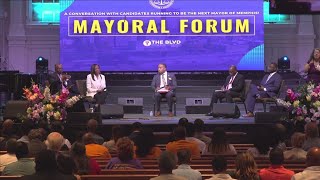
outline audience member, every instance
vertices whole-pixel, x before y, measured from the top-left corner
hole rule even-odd
[[[279,123],[275,124],[272,130],[273,130],[273,140],[272,138],[273,142],[271,144],[272,147],[275,148],[279,148],[283,151],[287,150],[286,149],[285,138],[286,140],[286,131],[287,131],[285,126]]]
[[[135,141],[135,139],[137,135],[138,135],[141,130],[143,126],[142,127],[142,123],[138,122],[134,122],[132,125],[132,131],[130,135],[128,136],[134,143]]]
[[[18,160],[18,161],[12,163],[7,165],[4,169],[2,173],[2,175],[7,176],[17,176],[30,175],[34,173],[35,173],[35,163],[33,159],[28,158],[28,155],[29,153],[27,144],[23,142],[17,142],[16,147],[16,151],[15,153]]]
[[[4,121],[2,125],[1,135],[0,140],[0,151],[6,151],[6,143],[9,139],[13,138],[17,139],[17,136],[14,135],[14,131],[13,128],[14,122],[10,119],[8,119]]]
[[[56,160],[56,152],[49,150],[44,150],[37,154],[37,155],[35,159],[36,164],[35,169],[36,172],[32,175],[23,176],[20,180],[76,180],[76,177],[72,175],[65,175],[59,172]]]
[[[76,174],[77,168],[76,170],[76,165],[73,159],[68,152],[62,152],[64,153],[59,153],[57,157],[57,163],[58,171],[63,174],[66,175],[72,175],[76,177],[78,179],[76,180],[81,180],[80,176]]]
[[[188,119],[183,117],[181,118],[180,118],[178,122],[178,126],[181,126],[186,127],[187,123],[188,123]]]
[[[106,169],[143,169],[143,168],[140,161],[138,159],[134,159],[134,146],[132,141],[127,137],[123,137],[118,140],[116,145],[117,147],[117,157],[113,158],[111,158],[106,167]]]
[[[46,141],[45,142],[46,145],[48,149],[57,152],[55,153],[59,152],[64,144],[65,140],[63,136],[59,133],[57,132],[53,132],[49,134]]]
[[[206,154],[207,153],[210,154],[237,154],[236,150],[235,150],[234,146],[228,143],[227,138],[225,131],[221,128],[215,128],[212,135],[212,140],[210,144],[208,145]]]
[[[320,147],[320,145],[319,130],[317,124],[313,122],[310,122],[306,124],[305,128],[306,140],[303,145],[302,148],[306,151],[313,147]]]
[[[156,142],[155,137],[151,129],[147,128],[143,128],[140,132],[136,137],[135,140],[135,146],[136,148],[135,153],[138,158],[145,158],[152,159],[156,159],[160,156],[161,152],[162,152],[160,148],[156,146]]]
[[[87,128],[88,132],[92,134],[93,135],[93,139],[94,139],[96,143],[101,145],[105,142],[104,141],[103,137],[102,137],[96,133],[96,132],[98,125],[98,121],[94,119],[90,119],[87,124]]]
[[[250,148],[246,151],[249,152],[254,157],[267,157],[269,156],[270,146],[270,137],[268,132],[264,130],[260,129],[255,132],[251,136],[253,140],[253,145],[255,146]]]
[[[177,164],[177,159],[174,153],[167,151],[163,151],[160,156],[158,162],[159,169],[160,171],[160,175],[157,177],[149,179],[152,180],[186,180],[186,178],[172,174],[173,169],[175,169]]]
[[[235,166],[236,164],[236,169],[235,174],[232,175],[233,178],[240,180],[258,180],[260,179],[259,176],[256,163],[253,157],[250,153],[241,153],[236,157]]]
[[[17,158],[15,154],[16,152],[16,147],[17,143],[16,139],[9,139],[6,144],[7,153],[3,155],[0,156],[0,172],[2,172],[5,167],[5,166],[9,164],[17,161]]]
[[[195,129],[194,130],[194,125],[191,123],[187,123],[186,128],[186,136],[187,134],[186,140],[189,141],[194,142],[198,145],[199,151],[203,154],[205,153],[206,149],[206,144],[202,141],[194,137]]]
[[[111,156],[108,150],[105,146],[97,144],[96,143],[93,138],[92,134],[90,133],[86,133],[83,137],[82,139],[84,144],[85,144],[86,152],[87,156],[91,158],[96,157],[111,158]]]
[[[290,180],[291,178],[294,174],[294,172],[283,167],[284,158],[283,151],[279,148],[275,148],[270,151],[269,157],[271,164],[271,166],[270,167],[261,169],[259,174],[261,180],[275,180],[273,179],[280,180]]]
[[[172,152],[176,154],[179,150],[186,149],[190,150],[191,154],[193,158],[200,158],[200,152],[198,146],[195,142],[187,141],[186,138],[186,131],[185,127],[181,126],[178,126],[178,127],[174,129],[174,133],[175,141],[171,142],[166,145],[166,150]]]
[[[51,123],[50,126],[50,130],[51,132],[55,132],[59,133],[63,136],[64,127],[62,123],[63,122],[57,121],[55,121]],[[62,151],[69,150],[71,148],[71,144],[69,140],[65,138],[64,139],[64,143],[62,147],[61,148]]]
[[[71,156],[74,160],[76,165],[77,173],[77,174],[82,175],[97,175],[101,173],[101,170],[99,165],[94,159],[86,157],[86,149],[84,144],[82,143],[76,142],[72,145],[71,152]]]
[[[34,157],[41,151],[45,149],[47,149],[47,147],[43,141],[42,140],[42,135],[39,129],[33,129],[29,132],[28,136],[29,142],[28,144],[29,154],[30,157]]]
[[[227,161],[224,156],[214,156],[212,162],[213,173],[214,175],[209,179],[206,180],[235,180],[230,175],[226,173],[227,167]]]
[[[201,174],[198,170],[194,170],[191,168],[189,164],[191,163],[191,154],[189,150],[185,149],[186,150],[181,150],[177,152],[178,161],[178,165],[177,169],[173,170],[172,173],[173,174],[175,175],[184,177],[189,180],[202,180],[202,178]]]
[[[200,119],[196,119],[194,122],[195,132],[194,137],[202,141],[206,144],[209,144],[211,142],[211,138],[207,137],[209,136],[204,135],[203,130],[204,132],[204,121]]]
[[[304,144],[305,139],[305,135],[301,133],[297,132],[293,134],[291,138],[291,143],[293,148],[284,152],[284,158],[287,160],[303,161],[307,160],[306,159],[307,152],[302,149],[302,145]]]
[[[33,122],[30,120],[26,120],[22,122],[20,129],[22,133],[22,137],[16,141],[21,142],[23,142],[28,144],[29,142],[29,140],[28,135],[31,129],[33,129]]]
[[[292,178],[292,180],[316,180],[320,179],[320,148],[316,147],[312,148],[308,151],[307,156],[306,164],[307,168],[302,172],[295,174]]]
[[[122,127],[117,125],[112,127],[112,139],[108,141],[103,143],[103,147],[104,146],[108,149],[110,153],[114,153],[117,152],[116,146],[117,140],[123,137],[124,137],[124,133]]]

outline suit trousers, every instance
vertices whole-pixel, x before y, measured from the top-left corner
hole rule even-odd
[[[211,108],[213,105],[213,104],[218,102],[219,99],[220,101],[220,103],[223,98],[226,98],[226,102],[228,103],[232,103],[233,102],[232,98],[239,97],[241,96],[241,94],[237,92],[233,91],[227,91],[221,92],[223,91],[216,92],[214,91],[212,95],[210,106]]]
[[[155,91],[154,96],[156,111],[160,111],[160,106],[161,100],[162,98],[166,98],[169,109],[169,112],[172,112],[173,102],[174,92],[170,91],[166,93],[162,93],[156,92]]]
[[[107,92],[103,91],[104,92],[99,92],[94,95],[94,99],[96,100],[96,104],[105,104],[107,96]]]
[[[245,101],[246,106],[248,111],[252,113],[253,113],[254,109],[257,96],[261,96],[259,97],[264,98],[270,97],[269,96],[266,91],[259,91],[256,85],[251,84],[250,88]]]

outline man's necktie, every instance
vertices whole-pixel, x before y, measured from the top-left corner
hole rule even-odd
[[[163,85],[166,86],[166,83],[165,78],[163,73],[162,76]]]

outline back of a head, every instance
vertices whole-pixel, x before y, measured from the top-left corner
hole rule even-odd
[[[112,138],[116,143],[118,139],[122,137],[124,137],[124,135],[123,128],[121,126],[117,125],[115,126],[113,126],[112,129]]]
[[[69,155],[71,154],[64,152],[66,153],[59,153],[57,157],[57,163],[58,169],[62,174],[69,175],[73,175],[76,171],[76,165],[74,159]]]
[[[176,140],[181,140],[185,139],[186,135],[186,131],[185,127],[181,126],[179,126],[175,128],[174,131],[174,136]]]
[[[135,140],[135,146],[137,147],[136,154],[137,155],[140,157],[144,157],[149,154],[152,148],[156,146],[155,137],[152,130],[149,128],[143,128],[136,137]]]
[[[26,120],[22,122],[21,127],[20,129],[23,135],[28,135],[28,133],[29,133],[31,129],[33,129],[34,126],[33,121],[29,120]]]
[[[127,161],[133,159],[134,155],[134,146],[132,141],[127,137],[119,138],[116,144],[117,149],[118,157],[121,161]]]
[[[14,123],[13,120],[9,119],[7,119],[3,122],[2,127],[2,135],[5,136],[11,136],[13,132],[13,127]]]
[[[22,142],[17,142],[16,147],[16,152],[15,152],[17,159],[26,158],[27,158],[29,153],[28,146],[26,143]]]
[[[89,161],[86,155],[86,149],[84,144],[79,142],[76,142],[72,145],[71,150],[71,156],[75,162],[77,169],[77,174],[81,175],[85,175],[89,173],[89,165],[88,161]]]
[[[227,161],[224,156],[214,156],[212,162],[213,173],[216,174],[222,173],[223,172],[227,170]]]
[[[160,156],[158,162],[159,167],[160,171],[160,173],[162,172],[167,173],[171,173],[174,168],[175,170],[177,163],[177,159],[174,153],[167,151],[163,151]]]
[[[225,129],[218,127],[220,128],[215,128],[212,135],[212,144],[220,145],[221,144],[228,144],[226,134],[224,130]]]
[[[195,132],[195,129],[193,123],[189,123],[191,122],[187,123],[186,128],[186,136],[189,137],[193,137]]]
[[[84,144],[79,142],[76,142],[72,144],[71,151],[71,155],[77,157],[81,157],[86,156],[86,149]]]
[[[29,132],[28,137],[30,141],[33,140],[37,140],[41,141],[43,139],[42,134],[39,129],[33,129]]]
[[[57,169],[56,155],[54,151],[48,150],[41,150],[43,151],[39,152],[35,158],[36,168],[35,166],[36,172],[45,172],[56,171]]]
[[[180,164],[189,164],[191,160],[191,153],[189,149],[182,149],[184,150],[180,150],[177,152],[178,164],[182,165]]]
[[[12,138],[10,138],[6,143],[6,147],[8,155],[9,154],[15,154],[16,152],[17,147],[17,143],[16,139]]]
[[[87,123],[87,127],[88,131],[94,133],[96,131],[98,124],[97,120],[93,119],[90,119]]]
[[[305,129],[306,137],[309,138],[314,138],[319,137],[319,130],[317,124],[313,122],[310,122],[305,125]]]
[[[92,144],[96,144],[96,143],[93,137],[92,133],[87,133],[83,135],[82,140],[85,145]]]
[[[254,147],[258,150],[259,154],[263,155],[267,155],[270,149],[270,138],[269,134],[266,130],[262,130],[262,129],[254,133],[254,135],[252,135]]]
[[[291,138],[291,143],[293,147],[298,148],[302,148],[303,145],[305,141],[305,135],[303,133],[297,132],[293,134]]]
[[[183,117],[184,118],[180,118],[178,122],[178,126],[183,126],[184,128],[187,124],[188,123],[188,119]]]
[[[138,122],[134,122],[132,125],[132,131],[137,131],[141,130],[143,126],[142,123]]]
[[[236,167],[237,174],[240,178],[240,176],[244,177],[256,175],[257,171],[257,166],[255,161],[253,157],[250,153],[246,152],[247,153],[242,153],[237,155],[235,163]]]
[[[49,134],[47,138],[47,141],[48,145],[47,143],[48,149],[49,149],[53,151],[60,151],[60,150],[64,144],[65,139],[64,138],[60,133],[56,132],[53,132]]]
[[[281,142],[285,141],[286,134],[286,130],[287,131],[285,126],[279,123],[278,123],[276,124],[275,124],[273,128],[275,129],[273,129],[274,133],[274,142],[276,146],[279,142]]]
[[[64,126],[63,126],[62,122],[58,121],[55,121],[51,123],[50,126],[50,131],[53,132],[57,132],[61,134],[62,134],[63,130],[64,130]]]
[[[194,122],[195,133],[196,132],[203,132],[204,126],[204,121],[201,119],[196,119]]]
[[[282,150],[278,148],[275,148],[271,150],[269,154],[269,158],[272,165],[282,165],[284,161],[284,155]]]
[[[318,147],[314,147],[310,149],[309,150],[307,154],[307,158],[306,163],[307,167],[314,166],[320,166],[320,148]]]

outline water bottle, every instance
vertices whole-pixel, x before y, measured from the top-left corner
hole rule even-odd
[[[150,117],[154,116],[153,115],[153,111],[150,111]]]

